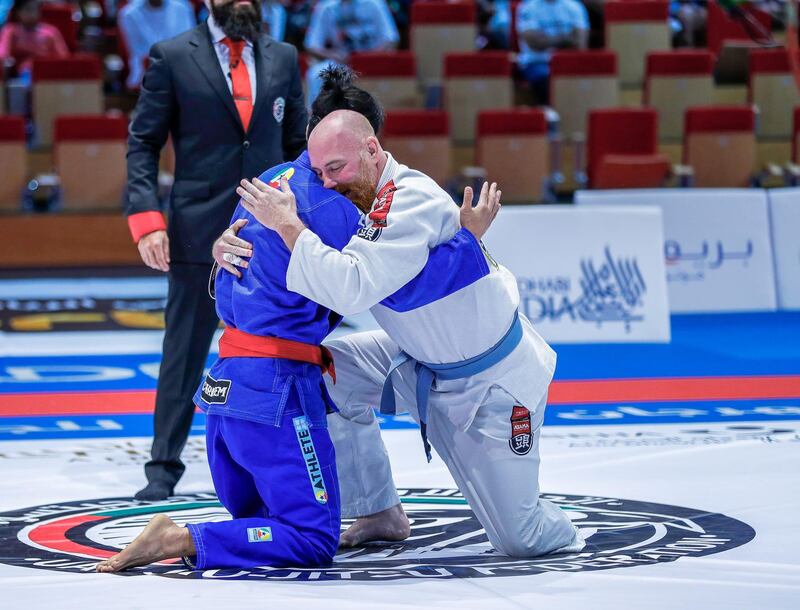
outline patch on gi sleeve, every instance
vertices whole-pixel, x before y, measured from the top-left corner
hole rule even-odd
[[[387,218],[392,204],[394,193],[398,190],[393,181],[389,181],[379,192],[376,197],[377,201],[373,205],[372,211],[368,214],[368,218],[373,222],[373,227],[379,228],[383,228],[387,227]]]
[[[280,189],[280,182],[283,177],[288,181],[291,179],[295,172],[295,168],[291,167],[280,172],[270,179],[267,185],[273,188]]]
[[[364,227],[358,230],[357,235],[358,237],[374,242],[378,240],[382,232],[382,229],[374,226]]]
[[[511,420],[511,437],[509,441],[509,445],[513,453],[517,455],[523,455],[528,454],[532,446],[532,430],[530,413],[527,408],[520,406],[514,406],[512,411]]]
[[[322,504],[326,504],[328,500],[328,495],[317,455],[314,446],[310,430],[305,416],[300,416],[292,419],[300,446],[315,497],[318,503]]]
[[[271,527],[259,527],[257,528],[248,528],[247,530],[248,542],[252,543],[255,542],[273,542]]]
[[[226,404],[230,392],[231,381],[222,379],[216,380],[208,374],[204,381],[201,393],[201,399],[208,404]]]

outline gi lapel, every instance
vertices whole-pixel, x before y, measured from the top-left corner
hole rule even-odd
[[[214,49],[207,23],[203,23],[200,27],[196,28],[194,35],[189,43],[195,47],[190,54],[203,75],[207,80],[233,118],[239,129],[243,130],[242,123],[235,105],[224,74],[221,69],[218,58]]]
[[[270,86],[273,67],[273,61],[268,49],[271,44],[270,38],[266,35],[262,33],[259,37],[258,42],[254,47],[255,51],[256,80],[256,100],[248,131],[252,130],[258,119],[263,111],[271,114],[274,101],[271,97]]]

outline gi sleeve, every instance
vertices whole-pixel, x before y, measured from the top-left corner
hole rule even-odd
[[[369,309],[406,284],[422,270],[428,258],[429,250],[439,236],[444,215],[441,209],[442,201],[415,196],[416,190],[409,195],[401,190],[389,194],[390,198],[371,213],[372,225],[361,229],[340,252],[325,245],[316,234],[309,230],[302,231],[296,242],[287,270],[287,288],[343,315],[351,315]]]
[[[138,241],[144,234],[167,227],[160,212],[158,193],[158,165],[160,152],[167,140],[170,125],[176,110],[176,101],[174,97],[170,70],[160,45],[156,44],[151,48],[149,65],[144,77],[139,98],[129,130],[127,162],[127,172],[128,176],[126,194],[127,199],[126,212],[134,241]]]

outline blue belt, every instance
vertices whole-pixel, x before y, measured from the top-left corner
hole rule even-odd
[[[414,361],[417,378],[416,387],[416,400],[422,437],[427,458],[430,463],[431,452],[427,437],[428,401],[431,388],[435,379],[452,380],[470,377],[483,372],[501,361],[515,349],[522,339],[523,331],[518,313],[515,313],[511,327],[500,341],[482,354],[461,362],[440,364],[426,363],[415,360],[402,350],[392,361],[383,386],[381,400],[380,413],[391,415],[396,414],[396,404],[392,376],[395,370],[401,365],[409,361]]]

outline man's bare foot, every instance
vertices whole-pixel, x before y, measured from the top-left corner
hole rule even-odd
[[[371,541],[403,541],[411,534],[410,524],[401,504],[396,505],[383,511],[357,519],[340,537],[340,548],[348,548],[358,546]]]
[[[160,514],[153,517],[141,533],[123,551],[100,563],[96,567],[96,571],[105,573],[118,572],[129,568],[146,565],[170,558],[193,555],[195,554],[194,542],[188,530],[177,525],[166,515]]]

